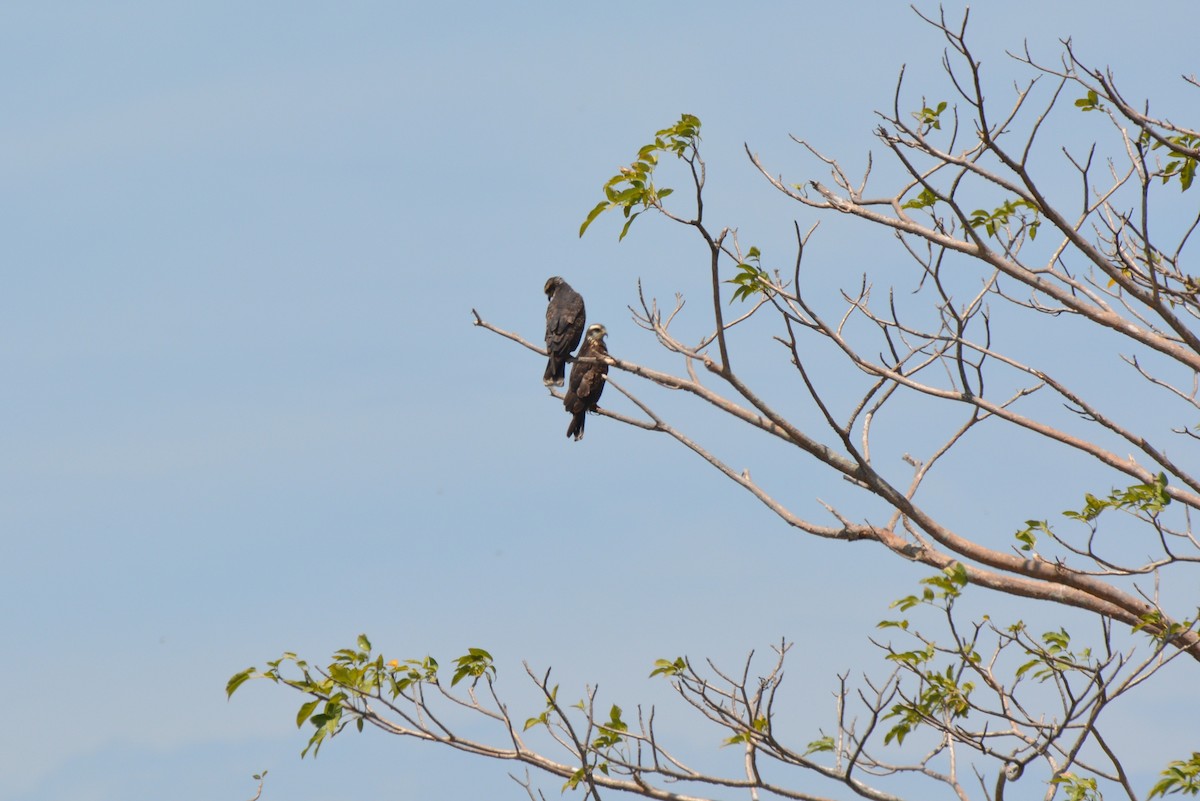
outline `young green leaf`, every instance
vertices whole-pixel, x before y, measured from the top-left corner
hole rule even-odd
[[[311,716],[316,707],[321,703],[320,699],[315,699],[302,705],[299,710],[297,715],[296,722],[297,728],[300,728]]]
[[[244,683],[248,680],[253,677],[256,672],[256,668],[250,667],[234,675],[227,681],[226,688],[227,698],[231,697],[234,692]]]

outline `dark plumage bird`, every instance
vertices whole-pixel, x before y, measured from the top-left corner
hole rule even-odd
[[[573,416],[566,435],[578,441],[583,437],[586,416],[587,412],[595,410],[605,384],[605,377],[608,371],[608,364],[602,361],[589,361],[590,358],[608,357],[608,353],[604,339],[607,333],[604,325],[594,324],[588,327],[586,336],[571,370],[569,385],[564,397],[564,407]]]
[[[584,301],[561,277],[553,276],[545,282],[544,291],[548,299],[545,339],[549,358],[543,380],[546,386],[563,386],[564,382],[566,361],[579,343],[584,330],[586,315]]]

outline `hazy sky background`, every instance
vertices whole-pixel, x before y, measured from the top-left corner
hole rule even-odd
[[[573,695],[591,681],[622,706],[664,697],[645,677],[655,658],[686,653],[732,663],[785,637],[807,642],[789,670],[790,698],[804,735],[830,723],[835,672],[879,668],[871,627],[925,573],[871,548],[807,541],[673,442],[593,417],[580,444],[564,439],[567,416],[541,386],[542,359],[472,325],[470,309],[535,341],[542,335],[545,277],[561,273],[586,297],[590,319],[606,323],[613,353],[677,369],[628,318],[639,277],[658,299],[688,292],[687,330],[702,330],[704,255],[686,234],[648,217],[618,246],[615,220],[603,219],[581,241],[577,228],[615,168],[683,111],[702,118],[711,216],[786,265],[795,218],[806,228],[816,219],[772,190],[745,160],[743,141],[795,181],[812,169],[787,134],[799,135],[861,167],[878,108],[888,108],[903,63],[913,106],[937,75],[943,42],[902,3],[502,4],[495,3],[10,3],[0,10],[0,207],[5,278],[0,296],[0,524],[6,577],[0,585],[6,724],[0,728],[0,801],[209,801],[250,798],[253,773],[269,768],[264,799],[525,798],[501,766],[374,734],[344,736],[304,762],[293,716],[300,697],[263,683],[246,686],[227,704],[223,687],[230,674],[291,649],[318,660],[366,631],[388,657],[436,656],[444,663],[473,645],[491,649],[510,693],[527,698],[520,661],[550,667]],[[1112,18],[1089,4],[1006,3],[974,10],[970,35],[1002,98],[1026,72],[1003,55],[1024,42],[1050,62],[1067,35],[1090,62],[1114,67],[1131,96],[1195,109],[1176,76],[1195,71],[1193,29],[1151,2]],[[699,411],[679,412],[736,466],[776,471],[774,489],[806,515],[846,490],[811,464]],[[1067,508],[1085,486],[1013,485],[1034,509],[1015,509],[970,495],[996,459],[931,481],[949,517],[991,519],[1008,536],[1023,519]],[[891,240],[829,219],[808,254],[815,290],[854,285],[866,264],[905,261]],[[762,343],[744,362],[769,384],[778,351]],[[685,737],[709,748],[721,733],[692,731],[687,711],[667,704]],[[634,408],[610,391],[605,400],[629,414]]]

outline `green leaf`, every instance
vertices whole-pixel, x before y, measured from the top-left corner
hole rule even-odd
[[[1031,669],[1040,665],[1045,664],[1039,659],[1034,659],[1022,665],[1016,670],[1015,674],[1018,679]]]
[[[297,715],[296,722],[297,728],[300,728],[310,717],[315,708],[321,703],[321,699],[315,699],[306,703],[301,706]]]
[[[619,235],[618,241],[622,241],[628,233],[630,227],[636,218],[639,216],[640,212],[631,215],[622,228]]]
[[[580,228],[578,237],[582,237],[586,230],[597,217],[612,205],[609,201],[601,201],[587,216]]]
[[[256,669],[255,667],[250,667],[232,676],[228,681],[226,687],[227,698],[231,697],[232,695],[241,685],[254,676]]]
[[[371,644],[366,634],[360,634],[357,639],[357,643],[362,652],[370,652],[372,648]]]
[[[574,789],[586,778],[587,773],[585,768],[580,768],[571,775],[563,785],[562,790]]]

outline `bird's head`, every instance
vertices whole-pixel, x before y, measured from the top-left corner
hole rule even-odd
[[[602,340],[607,336],[607,329],[601,324],[593,324],[588,327],[586,334],[586,337],[588,341]]]
[[[564,283],[564,279],[558,276],[552,276],[546,280],[544,287],[544,292],[548,298],[552,296],[554,292],[560,285]]]

